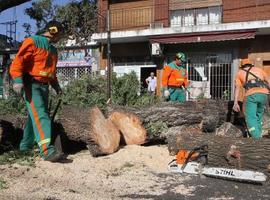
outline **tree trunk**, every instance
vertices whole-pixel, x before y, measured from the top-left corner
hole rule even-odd
[[[266,138],[256,141],[251,138],[222,137],[208,134],[200,134],[190,131],[185,130],[178,134],[173,134],[168,137],[168,148],[171,155],[175,155],[180,149],[185,149],[190,150],[194,148],[202,145],[207,144],[209,148],[209,166],[214,166],[235,168],[246,169],[250,169],[262,171],[267,171],[267,167],[270,163],[270,139]]]
[[[130,112],[138,116],[142,122],[142,125],[146,128],[147,132],[147,139],[151,141],[152,140],[160,140],[164,141],[166,139],[166,135],[164,133],[168,128],[172,127],[176,127],[186,125],[199,126],[203,132],[214,132],[217,127],[218,127],[226,121],[230,121],[230,113],[227,112],[228,108],[228,103],[223,101],[204,100],[206,101],[191,102],[179,103],[164,103],[150,107],[137,108],[123,107],[114,107],[110,108],[110,112],[119,110],[122,112]]]
[[[144,144],[146,140],[146,131],[144,127],[142,126],[141,121],[137,116],[132,113],[127,112],[115,111],[111,113],[110,112],[109,118],[116,126],[120,131],[123,135],[124,140],[127,145],[136,144]]]
[[[97,156],[101,155],[110,154],[118,150],[120,139],[120,133],[116,126],[109,120],[105,118],[101,111],[97,107],[89,109],[82,109],[74,107],[63,107],[58,123],[62,125],[64,134],[62,132],[61,136],[65,135],[68,139],[73,141],[85,143],[93,156]]]

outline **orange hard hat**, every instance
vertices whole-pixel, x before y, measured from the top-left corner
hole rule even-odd
[[[249,61],[251,60],[247,58],[245,59],[241,59],[241,66],[250,65],[252,65],[251,61]]]

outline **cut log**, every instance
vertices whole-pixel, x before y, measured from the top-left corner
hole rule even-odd
[[[206,144],[209,146],[209,165],[214,166],[235,168],[246,169],[250,169],[262,171],[267,171],[267,168],[270,163],[270,139],[266,138],[256,141],[251,138],[222,137],[209,134],[198,134],[185,129],[177,134],[170,135],[167,140],[168,140],[168,148],[171,155],[175,155],[180,149],[185,149],[190,150],[196,147]]]
[[[173,127],[184,126],[182,125],[200,126],[203,132],[212,132],[223,123],[231,118],[227,113],[228,107],[228,102],[220,101],[206,100],[208,101],[189,102],[181,103],[177,103],[165,102],[161,104],[149,107],[138,108],[122,107],[114,107],[110,108],[110,112],[115,111],[121,110],[123,112],[129,112],[134,114],[138,116],[141,120],[142,124],[146,129],[148,133],[147,140],[165,140],[166,134],[161,133],[167,130],[160,130],[163,129],[167,129],[163,127],[169,128]],[[151,131],[148,130],[151,129]]]
[[[139,117],[131,113],[127,112],[113,111],[115,112],[110,113],[109,118],[116,126],[120,131],[123,135],[124,140],[127,145],[138,144],[136,145],[143,144],[144,144],[146,140],[146,131],[144,127],[143,127],[139,118]]]
[[[120,133],[116,126],[109,120],[105,118],[101,111],[97,107],[89,109],[83,109],[72,107],[64,107],[61,112],[61,116],[58,121],[62,126],[64,130],[64,134],[66,135],[69,140],[85,143],[93,156],[96,156],[110,154],[118,150],[120,139]]]
[[[4,116],[0,116],[0,153],[11,149],[15,147],[18,147],[23,135],[23,129],[26,118],[27,117],[21,116],[6,115]]]

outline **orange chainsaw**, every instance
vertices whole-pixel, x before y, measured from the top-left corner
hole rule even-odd
[[[202,145],[204,146],[197,147],[190,151],[182,149],[177,153],[176,158],[169,163],[168,166],[169,171],[182,174],[184,173],[191,174],[199,175],[204,175],[210,177],[226,179],[235,181],[255,183],[262,183],[267,180],[267,176],[263,173],[254,171],[246,170],[231,169],[219,167],[210,167],[206,166],[208,163],[208,145]]]

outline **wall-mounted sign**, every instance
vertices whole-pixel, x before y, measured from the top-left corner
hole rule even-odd
[[[59,52],[59,56],[58,60],[57,67],[87,67],[88,65],[90,68],[95,60],[93,56],[92,55],[92,50],[90,49],[77,49],[75,50],[63,50]]]

